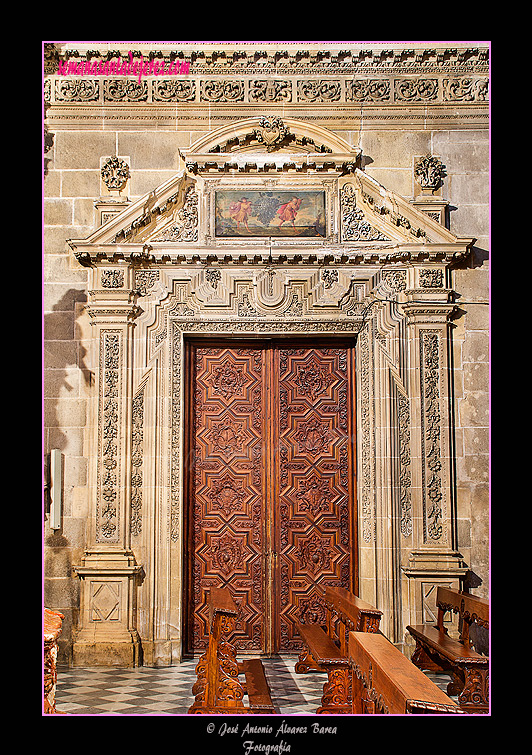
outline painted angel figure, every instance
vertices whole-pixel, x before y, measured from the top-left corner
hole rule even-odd
[[[248,217],[251,211],[251,201],[245,197],[241,197],[240,201],[234,202],[230,205],[229,210],[230,217],[237,222],[237,228],[238,230],[242,221],[249,232],[248,221]]]
[[[283,205],[277,210],[277,214],[279,215],[280,221],[279,227],[281,227],[284,222],[291,222],[293,227],[295,227],[295,223],[294,223],[297,213],[302,202],[302,198],[292,197],[292,199],[287,203]]]

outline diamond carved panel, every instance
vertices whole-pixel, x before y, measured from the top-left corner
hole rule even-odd
[[[121,587],[121,582],[97,582],[93,581],[91,584],[90,599],[90,615],[91,621],[120,621]]]

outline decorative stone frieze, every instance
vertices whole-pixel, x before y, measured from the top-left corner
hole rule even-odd
[[[292,82],[289,80],[264,79],[260,80],[249,80],[249,100],[253,102],[265,102],[269,103],[278,102],[288,102],[292,101]]]
[[[132,446],[131,463],[132,467],[131,482],[131,513],[130,524],[131,534],[135,536],[141,535],[142,527],[143,478],[144,427],[144,392],[142,389],[134,398],[132,404]]]
[[[120,102],[135,103],[148,101],[148,81],[137,82],[131,79],[105,79],[103,82],[103,101],[115,103]]]
[[[53,94],[50,98],[50,103],[53,101],[60,103],[74,103],[72,102],[84,103],[99,102],[101,95],[101,88],[99,80],[89,80],[80,78],[78,79],[60,79],[55,81],[55,86],[53,90]]]
[[[236,102],[244,100],[244,82],[239,80],[227,79],[217,79],[213,80],[200,80],[200,99],[207,102],[218,103]]]
[[[158,58],[166,64],[171,61],[187,59],[202,73],[220,69],[233,72],[253,68],[263,71],[290,71],[296,68],[307,73],[312,70],[329,74],[343,70],[349,72],[373,68],[382,71],[410,71],[415,74],[445,70],[459,73],[475,71],[488,72],[489,50],[484,46],[465,47],[461,45],[454,47],[442,45],[409,49],[377,46],[369,48],[364,45],[350,47],[348,43],[315,47],[304,43],[256,45],[252,43],[239,44],[237,48],[232,45],[193,45],[182,43],[177,47],[173,44],[161,46],[156,50],[152,44],[149,51],[150,60]],[[59,44],[45,43],[45,73],[56,71],[58,60],[85,60],[94,59],[111,60],[120,56],[127,58],[131,45],[114,45],[112,49],[95,50],[92,42],[90,51],[84,50],[82,45],[78,45],[78,49],[71,49]],[[131,51],[134,57],[140,57],[141,51],[137,49]]]
[[[387,106],[402,104],[442,103],[467,104],[474,102],[483,103],[488,101],[488,77],[426,78],[406,78],[396,79],[391,76],[387,79],[295,79],[285,81],[248,79],[217,79],[181,80],[167,79],[138,81],[123,79],[106,79],[98,80],[57,78],[51,94],[51,105],[95,103],[126,105],[137,103],[179,103],[184,104],[203,103],[256,105],[261,103],[336,104],[372,103]]]
[[[441,353],[440,331],[422,329],[420,333],[421,401],[422,449],[423,465],[422,469],[423,501],[424,543],[445,540],[448,533],[444,533],[442,521],[444,517],[442,485],[442,451],[441,446],[442,428],[440,382],[441,362]]]
[[[399,443],[400,482],[399,486],[400,492],[400,531],[404,538],[409,537],[412,533],[412,507],[411,492],[412,476],[411,472],[410,429],[411,416],[410,415],[410,402],[407,396],[398,393],[397,407],[398,405],[397,415]]]
[[[195,82],[186,79],[168,80],[154,80],[152,83],[152,98],[153,102],[161,102],[165,103],[176,102],[190,102],[195,100],[196,87]]]
[[[160,58],[166,68],[179,59],[188,63],[188,72],[179,86],[174,79],[161,79],[152,74],[128,88],[120,78],[91,79],[91,90],[70,87],[66,78],[58,75],[57,102],[64,96],[70,101],[83,102],[95,97],[118,102],[152,101],[249,102],[371,102],[392,105],[397,102],[419,103],[429,101],[461,103],[487,101],[488,47],[455,48],[443,46],[408,50],[338,48],[333,51],[309,48],[302,50],[269,46],[268,51],[246,44],[234,49],[185,45],[181,51],[165,47],[159,51],[132,51],[133,56],[140,60],[141,54],[152,59]],[[45,75],[52,76],[58,72],[59,63],[82,64],[90,59],[112,60],[127,59],[129,51],[97,51],[59,50],[59,45],[46,49]]]

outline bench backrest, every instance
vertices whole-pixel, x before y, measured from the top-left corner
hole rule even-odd
[[[489,629],[489,601],[483,598],[449,588],[440,586],[437,591],[437,603],[439,608],[440,606],[459,614],[461,618],[470,623],[474,621]]]
[[[323,596],[326,603],[338,613],[341,619],[351,625],[349,628],[354,631],[378,631],[380,620],[382,615],[381,611],[375,608],[344,588],[324,586],[323,591]]]
[[[319,586],[327,611],[327,631],[332,639],[338,638],[340,645],[340,649],[345,657],[348,652],[348,633],[351,631],[378,632],[382,612],[367,603],[344,588],[339,587]]]
[[[190,713],[202,708],[209,710],[228,709],[244,709],[243,702],[244,691],[238,680],[238,666],[235,649],[226,640],[233,629],[238,610],[228,588],[211,588],[208,596],[209,632],[209,641],[208,648],[199,660],[196,667],[197,681],[192,690],[196,696],[194,704],[190,707]]]
[[[441,631],[445,628],[443,623],[445,615],[449,611],[459,615],[460,634],[460,639],[468,649],[471,645],[470,636],[470,630],[471,624],[476,624],[484,629],[489,630],[489,602],[485,599],[447,587],[439,586],[437,590],[438,627]]]
[[[386,713],[393,714],[416,713],[456,713],[461,712],[459,708],[447,695],[413,664],[381,633],[349,632],[349,658],[352,670],[353,713]]]
[[[213,623],[217,615],[221,615],[229,617],[232,616],[236,617],[238,613],[237,607],[228,589],[226,588],[214,588],[210,588],[208,600],[209,626],[209,631],[212,635]]]

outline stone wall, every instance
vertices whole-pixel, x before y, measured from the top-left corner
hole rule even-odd
[[[115,154],[128,160],[131,175],[126,192],[132,202],[158,186],[184,167],[183,155],[197,139],[232,116],[240,118],[279,107],[278,103],[240,103],[230,106],[194,102],[195,111],[176,103],[172,118],[166,106],[162,123],[153,116],[154,103],[145,104],[146,119],[142,121],[142,103],[136,105],[135,118],[115,104],[90,107],[84,102],[60,104],[46,100],[47,129],[44,160],[44,439],[45,451],[61,449],[64,462],[64,509],[61,530],[51,531],[49,519],[44,524],[45,557],[44,578],[46,606],[65,614],[60,647],[60,663],[70,661],[72,629],[78,623],[79,583],[71,567],[81,561],[86,540],[88,504],[87,469],[92,420],[87,409],[98,357],[91,348],[91,326],[84,307],[87,301],[87,272],[74,258],[66,239],[88,237],[98,225],[97,201],[102,198],[101,159]],[[486,596],[488,589],[489,502],[488,498],[489,284],[489,147],[487,95],[449,104],[438,94],[438,100],[413,104],[394,100],[392,113],[390,103],[358,102],[338,113],[333,103],[282,102],[282,112],[315,121],[362,149],[364,171],[407,199],[415,199],[416,185],[413,169],[416,157],[427,154],[437,155],[447,168],[440,196],[448,202],[448,228],[457,235],[477,238],[470,262],[453,271],[452,287],[458,292],[452,337],[455,402],[456,546],[477,578],[473,580],[476,594]],[[486,79],[486,59],[476,53],[464,57],[460,65],[482,66],[477,76]],[[385,80],[384,57],[374,58],[375,75]],[[363,50],[369,46],[344,43],[341,48]],[[364,77],[371,76],[369,56],[365,57]],[[55,82],[49,62],[45,79]],[[55,48],[61,54],[72,46],[67,43]],[[464,42],[457,50],[471,50],[475,46]],[[418,45],[400,45],[420,54]]]
[[[452,331],[455,385],[456,437],[457,542],[459,550],[467,556],[466,561],[476,576],[470,580],[476,594],[488,598],[489,580],[488,545],[489,539],[489,245],[489,135],[487,131],[458,127],[451,129],[430,129],[412,132],[391,128],[384,131],[361,132],[359,144],[364,155],[372,158],[365,171],[388,187],[407,197],[413,197],[415,189],[412,168],[413,155],[437,154],[447,168],[441,196],[448,201],[448,228],[459,236],[473,235],[476,239],[470,263],[454,271],[453,287],[460,293],[457,299],[458,311],[454,318]]]

